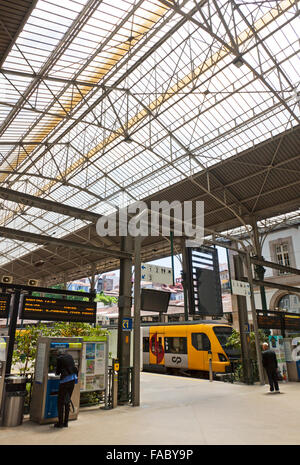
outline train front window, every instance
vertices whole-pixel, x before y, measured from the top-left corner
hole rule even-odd
[[[233,346],[227,345],[229,337],[232,335],[233,331],[234,330],[230,327],[217,326],[213,328],[213,330],[219,341],[223,349],[226,354],[230,359],[234,359],[239,357],[239,350],[235,349]]]
[[[224,348],[225,350],[228,339],[232,334],[233,331],[232,328],[228,327],[224,327],[220,326],[221,327],[214,327],[213,330],[217,337],[223,349]]]

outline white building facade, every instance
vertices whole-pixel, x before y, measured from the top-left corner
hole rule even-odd
[[[300,220],[287,226],[278,226],[272,230],[260,234],[261,252],[264,260],[290,267],[300,270]],[[267,308],[270,311],[282,310],[287,312],[300,314],[300,295],[292,294],[287,290],[278,289],[264,286]],[[300,293],[300,275],[284,272],[268,267],[264,267],[265,271],[264,280],[267,281],[289,286],[298,287]],[[257,310],[263,308],[260,289],[258,286],[254,288],[255,306]],[[234,326],[238,330],[237,304],[233,298],[233,314]],[[252,316],[250,298],[246,297],[247,304],[249,323],[252,324]],[[232,271],[233,269],[233,261],[230,259],[230,265]],[[245,271],[244,276],[248,276]]]

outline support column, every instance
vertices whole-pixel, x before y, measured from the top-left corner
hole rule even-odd
[[[246,296],[236,295],[238,309],[239,325],[241,344],[242,359],[243,373],[243,381],[247,384],[252,384],[252,374],[250,352],[250,345],[249,326],[247,308]],[[233,256],[234,263],[235,277],[236,280],[241,280],[244,274],[243,271],[243,264],[239,254]]]
[[[262,358],[259,338],[257,318],[254,295],[253,290],[253,283],[251,263],[249,254],[247,254],[246,259],[247,267],[248,281],[250,288],[250,296],[251,306],[253,325],[255,337],[255,341],[257,360],[259,374],[260,384],[264,386],[265,382],[264,371],[262,363]]]
[[[96,284],[95,280],[95,276],[96,268],[95,263],[92,263],[91,266],[91,270],[90,287],[90,292],[94,293],[95,291],[95,284]]]
[[[189,316],[188,301],[188,289],[186,280],[187,272],[187,259],[186,248],[185,239],[183,236],[181,239],[182,263],[182,283],[184,295],[184,313],[185,321],[188,321]]]
[[[141,349],[140,318],[141,296],[141,248],[142,236],[136,236],[134,242],[135,242],[134,257],[134,343],[133,372],[133,406],[140,406],[140,368],[141,362],[140,357]]]
[[[17,325],[17,321],[19,308],[20,298],[20,293],[19,289],[14,291],[13,303],[10,315],[9,326],[9,333],[8,331],[9,340],[7,353],[6,368],[5,375],[7,376],[11,374],[11,370],[13,358],[13,353],[15,340],[15,336]]]
[[[119,403],[122,404],[129,402],[129,379],[130,357],[130,331],[124,331],[122,324],[124,318],[131,318],[131,307],[132,275],[132,258],[121,258],[120,263],[119,299],[118,304],[119,308],[118,329],[118,348],[119,372]],[[132,253],[133,249],[133,238],[129,236],[121,237],[121,251],[130,252]]]
[[[263,260],[263,258],[261,252],[261,245],[259,240],[259,236],[256,219],[252,219],[251,223],[253,230],[253,235],[254,245],[256,253],[256,257],[261,260]],[[257,275],[259,280],[263,281],[264,279],[265,270],[263,266],[259,265],[255,265],[255,271]],[[267,310],[267,306],[266,299],[265,290],[264,286],[260,286],[260,291],[262,308],[263,310]]]

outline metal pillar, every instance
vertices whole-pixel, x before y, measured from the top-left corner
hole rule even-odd
[[[123,330],[123,318],[131,318],[131,307],[132,275],[132,258],[122,258],[120,261],[120,273],[119,296],[118,307],[119,305],[118,334],[118,346],[119,374],[119,404],[127,403],[129,400],[129,379],[130,357],[130,333]],[[133,246],[133,238],[129,236],[121,237],[121,251],[125,251],[132,252]]]
[[[174,263],[174,235],[172,230],[170,233],[171,250],[171,254],[172,272],[172,281],[173,287],[175,284],[175,280]]]
[[[263,260],[263,258],[261,252],[261,245],[259,239],[259,235],[256,220],[252,219],[251,226],[252,224],[253,231],[254,247],[255,245],[256,256],[258,259]],[[255,271],[257,275],[259,280],[263,281],[264,279],[265,270],[263,266],[259,265],[255,265]],[[263,310],[267,310],[267,307],[265,290],[264,286],[260,286],[260,291],[262,307]]]
[[[188,288],[186,280],[187,274],[187,258],[185,240],[183,237],[181,241],[182,261],[182,283],[184,294],[184,311],[185,321],[188,321],[189,312],[188,307],[188,296],[187,291],[188,293]]]
[[[253,281],[251,263],[249,254],[247,254],[246,257],[248,280],[250,288],[250,296],[251,306],[253,325],[255,337],[255,343],[258,367],[260,383],[264,386],[265,382],[264,371],[262,363],[262,358],[259,338],[258,329],[257,317],[253,289]]]
[[[95,278],[96,274],[96,268],[95,263],[92,263],[91,266],[91,270],[90,287],[90,292],[95,293],[95,286],[96,282]]]
[[[140,406],[140,366],[141,362],[140,357],[140,346],[141,342],[140,333],[140,318],[141,296],[141,248],[142,236],[135,237],[134,258],[134,325],[133,366],[133,406]]]
[[[8,331],[9,340],[7,354],[6,366],[6,370],[5,372],[6,376],[10,375],[11,371],[12,362],[15,339],[15,335],[16,331],[18,314],[20,298],[20,292],[21,291],[18,290],[14,291],[14,297],[12,311],[10,316],[9,327],[9,333]]]
[[[239,324],[241,344],[242,362],[243,370],[243,381],[247,384],[252,384],[252,374],[250,352],[249,326],[248,319],[247,306],[246,297],[244,296],[236,295],[237,301],[238,310]],[[240,280],[243,276],[243,266],[242,261],[240,255],[235,255],[233,256],[235,275],[235,279]]]

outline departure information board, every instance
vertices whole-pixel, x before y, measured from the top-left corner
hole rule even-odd
[[[8,318],[9,314],[10,303],[11,295],[9,294],[0,294],[0,318]]]
[[[78,301],[40,297],[28,296],[24,296],[20,317],[22,319],[36,320],[55,321],[83,322],[90,323],[96,323],[96,303],[92,302]]]

